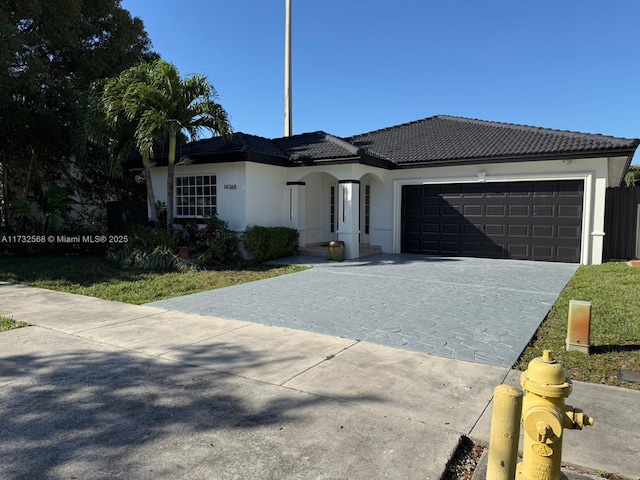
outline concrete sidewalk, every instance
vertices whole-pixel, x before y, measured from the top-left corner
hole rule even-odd
[[[26,287],[0,283],[0,314],[35,325],[0,334],[0,478],[13,478],[273,479],[439,479],[461,436],[488,443],[492,389],[503,381],[513,382],[516,377],[508,368],[454,360],[330,336],[240,321],[163,310]],[[563,457],[568,463],[636,478],[638,474],[637,446],[640,442],[640,392],[576,382],[570,402],[596,418],[595,426],[580,432],[567,432]]]

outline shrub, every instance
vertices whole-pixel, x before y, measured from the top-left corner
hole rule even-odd
[[[298,250],[299,233],[294,229],[283,227],[273,227],[253,226],[246,229],[242,236],[243,245],[252,258],[256,261],[260,262],[295,255]]]
[[[168,235],[164,229],[158,229],[148,225],[134,224],[128,229],[128,240],[127,245],[133,250],[140,250],[149,252],[158,247],[166,247],[172,249],[177,247],[180,242],[181,236],[180,232],[174,232],[173,236]]]
[[[239,240],[236,234],[228,228],[228,224],[215,216],[206,218],[204,228],[194,221],[186,225],[184,230],[175,230],[172,235],[168,235],[164,229],[158,229],[144,225],[134,225],[130,228],[128,236],[128,243],[112,247],[107,254],[109,258],[123,266],[155,271],[190,270],[216,265],[225,265],[233,263],[239,259]],[[185,247],[189,258],[181,258],[182,254],[178,257],[179,247]]]
[[[107,253],[108,258],[122,266],[155,271],[169,271],[178,269],[179,258],[172,253],[178,244],[179,234],[169,236],[164,230],[160,230],[144,225],[132,225],[129,231],[127,243],[112,246]]]
[[[206,218],[206,223],[202,229],[195,221],[185,226],[187,245],[192,253],[199,254],[198,262],[202,264],[211,264],[224,265],[234,263],[240,258],[239,249],[239,240],[237,234],[228,228],[228,223],[220,219],[214,214]]]

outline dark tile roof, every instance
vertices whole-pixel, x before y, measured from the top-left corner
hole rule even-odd
[[[631,156],[639,144],[640,140],[619,138],[597,134],[590,134],[440,115],[343,139],[320,131],[273,139],[237,132],[227,141],[219,137],[196,141],[178,146],[177,160],[198,163],[244,160],[288,166],[338,162],[357,162],[387,168],[396,168],[431,165],[498,162],[620,155]],[[155,160],[160,164],[166,164],[167,151],[157,153]]]
[[[240,132],[236,132],[231,138],[227,140],[220,137],[214,137],[187,143],[188,144],[178,145],[176,154],[178,161],[187,159],[196,160],[217,160],[221,157],[227,157],[231,156],[242,157],[249,159],[253,156],[257,156],[278,159],[282,161],[287,161],[287,155],[278,147],[276,143],[269,139]],[[159,154],[158,159],[166,161],[167,153],[166,151]]]
[[[535,158],[574,156],[595,156],[604,152],[635,150],[640,140],[619,138],[597,134],[588,134],[550,129],[448,116],[435,116],[426,119],[349,137],[345,140],[356,146],[373,152],[399,165],[453,163],[471,162],[491,159],[504,161]]]
[[[359,158],[360,149],[349,143],[339,138],[321,131],[309,133],[274,139],[273,142],[280,147],[280,149],[286,153],[291,161],[298,162],[309,160],[315,161],[322,160],[328,160],[350,158]]]
[[[234,134],[240,141],[245,149],[245,150],[270,156],[286,158],[286,153],[282,151],[274,141],[264,137],[256,136],[240,132]]]

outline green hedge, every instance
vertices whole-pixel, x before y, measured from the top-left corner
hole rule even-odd
[[[298,250],[299,233],[294,229],[283,227],[273,227],[253,226],[246,229],[242,236],[242,241],[246,250],[255,261],[260,262],[295,255]]]

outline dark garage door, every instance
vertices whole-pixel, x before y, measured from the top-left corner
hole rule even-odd
[[[583,189],[583,181],[556,181],[552,182],[530,182],[402,186],[402,227],[401,246],[402,252],[454,256],[472,256],[570,262],[580,262]]]

